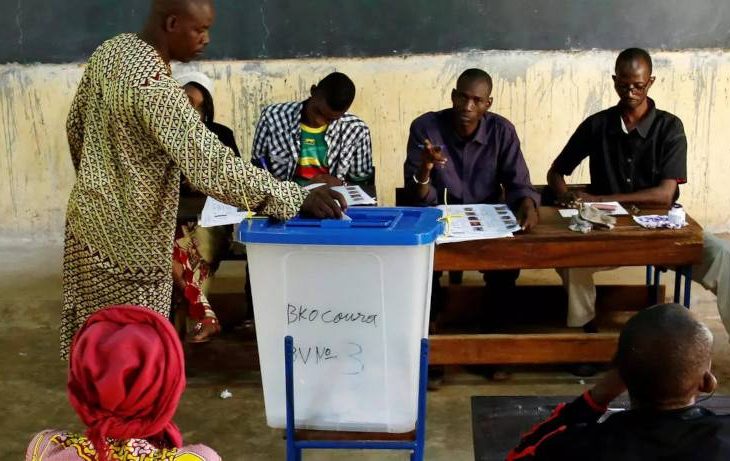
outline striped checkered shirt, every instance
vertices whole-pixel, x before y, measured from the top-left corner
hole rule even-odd
[[[281,180],[292,180],[294,175],[301,150],[301,114],[304,102],[291,102],[271,105],[263,108],[255,133],[252,154],[252,161],[255,165],[268,169],[273,176]],[[366,124],[357,116],[347,113],[329,125],[324,136],[328,147],[327,164],[331,175],[341,180],[365,181],[373,175],[372,151],[370,133]]]

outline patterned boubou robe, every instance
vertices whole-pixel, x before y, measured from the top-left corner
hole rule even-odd
[[[61,357],[67,358],[71,338],[88,316],[99,308],[115,304],[133,304],[146,306],[164,315],[169,313],[172,292],[171,261],[181,172],[203,193],[235,206],[252,208],[281,219],[291,218],[297,212],[307,193],[294,183],[278,181],[266,172],[237,157],[205,127],[183,91],[172,77],[170,68],[151,46],[133,34],[122,34],[103,43],[92,55],[85,70],[67,120],[67,132],[71,155],[77,176],[68,204],[63,269],[64,297],[61,324]]]

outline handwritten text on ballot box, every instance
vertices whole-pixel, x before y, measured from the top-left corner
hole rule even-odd
[[[267,420],[271,427],[285,427],[283,339],[288,334],[294,338],[294,377],[296,422],[298,427],[331,430],[406,432],[415,428],[420,339],[427,334],[434,246],[435,239],[442,230],[439,210],[416,208],[364,208],[347,210],[353,221],[296,219],[283,223],[256,221],[241,224],[239,237],[247,246]]]

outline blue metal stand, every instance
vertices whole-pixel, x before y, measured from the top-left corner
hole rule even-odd
[[[675,283],[674,302],[679,304],[680,298],[680,289],[682,276],[684,278],[684,292],[683,305],[688,308],[690,307],[690,301],[692,277],[692,268],[691,264],[686,266],[681,266],[676,269],[675,278]]]
[[[674,302],[679,304],[681,297],[682,279],[684,276],[684,291],[683,304],[686,308],[690,308],[691,295],[692,269],[691,265],[677,267],[675,271]],[[660,282],[660,273],[667,270],[650,266],[646,266],[646,283],[653,288],[652,295],[654,304],[658,302],[658,294]]]
[[[666,271],[666,269],[659,268],[652,266],[647,266],[646,283],[653,289],[650,293],[650,298],[651,304],[657,304],[658,302],[660,284],[661,272]]]
[[[332,440],[296,440],[295,435],[294,391],[293,380],[293,359],[294,353],[293,340],[292,336],[286,336],[284,341],[285,355],[286,418],[286,427],[287,461],[301,461],[302,449],[363,449],[386,450],[406,450],[411,452],[410,461],[424,461],[425,443],[426,402],[427,393],[429,344],[426,338],[421,339],[420,355],[418,396],[415,440],[409,441],[389,441],[367,440],[338,441]]]
[[[646,268],[646,285],[648,286],[652,285],[652,278],[653,266],[649,265],[647,265]]]

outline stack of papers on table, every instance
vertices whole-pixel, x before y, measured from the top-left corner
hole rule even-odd
[[[376,205],[376,199],[371,196],[363,190],[360,186],[354,185],[346,185],[342,186],[337,186],[331,187],[331,189],[338,192],[344,196],[348,206],[369,206]],[[326,185],[323,183],[314,183],[303,188],[307,190],[311,190]]]
[[[238,224],[247,217],[247,212],[221,202],[209,196],[204,205],[198,224],[202,227],[212,227],[233,224]],[[251,216],[255,215],[252,211]]]
[[[437,243],[449,243],[476,240],[513,237],[513,232],[520,231],[521,228],[511,210],[505,205],[473,204],[475,205],[438,205],[444,216],[445,224],[445,234],[437,238]]]
[[[602,211],[609,215],[616,216],[626,215],[630,214],[627,211],[619,202],[614,201],[612,202],[583,202],[594,207],[601,211]],[[578,214],[578,209],[560,209],[559,211],[560,215],[564,218],[568,218],[574,216]]]

